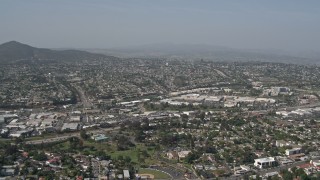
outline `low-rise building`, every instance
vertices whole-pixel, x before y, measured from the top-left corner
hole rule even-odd
[[[168,152],[167,155],[168,159],[178,159],[179,157],[177,152],[175,151],[170,151],[172,152]]]
[[[179,160],[183,159],[192,151],[182,151],[178,152],[178,154]]]
[[[294,148],[292,149],[286,149],[285,153],[286,153],[287,156],[294,155],[294,154],[298,154],[302,153],[302,149],[300,148]]]
[[[97,135],[92,135],[91,138],[92,139],[96,141],[96,142],[100,142],[108,140],[108,137],[106,135],[102,134],[95,134]]]
[[[129,170],[123,170],[123,176],[124,180],[126,180],[130,179],[130,177]]]
[[[64,123],[61,129],[61,131],[69,130],[70,131],[75,131],[80,130],[80,125],[77,123]]]
[[[289,146],[290,144],[290,143],[283,140],[276,140],[276,147],[280,147]]]
[[[15,166],[2,166],[1,170],[0,171],[0,175],[2,176],[6,176],[4,177],[9,176],[14,176],[16,174],[17,170]]]
[[[268,157],[264,158],[254,159],[255,163],[254,161],[254,166],[255,166],[261,169],[264,168],[271,167],[276,165],[276,162],[274,157]]]

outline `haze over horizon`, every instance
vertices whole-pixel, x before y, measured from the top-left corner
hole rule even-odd
[[[126,0],[120,1],[98,0],[87,1],[83,0],[57,0],[53,1],[45,0],[31,0],[27,1],[17,0],[3,0],[0,7],[0,19],[2,23],[0,31],[0,43],[13,40],[25,43],[37,47],[60,48],[104,48],[138,46],[149,44],[165,43],[186,44],[204,44],[245,49],[276,49],[288,51],[311,51],[320,52],[320,1],[312,0],[308,1],[288,0],[278,1],[274,0],[264,1],[246,0],[241,2],[234,0],[227,1],[207,0],[200,1],[190,0],[163,0],[159,1],[141,0]]]

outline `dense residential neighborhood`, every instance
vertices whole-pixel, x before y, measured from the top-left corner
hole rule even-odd
[[[320,117],[320,103],[319,99],[320,89],[320,68],[316,66],[306,66],[289,64],[256,62],[232,63],[205,61],[192,61],[136,58],[122,59],[113,58],[100,60],[82,61],[75,63],[49,61],[31,62],[19,64],[3,64],[0,68],[0,145],[0,179],[93,179],[279,179],[319,179],[320,175]]]
[[[320,0],[244,0],[30,0],[0,0],[0,180],[320,180]]]

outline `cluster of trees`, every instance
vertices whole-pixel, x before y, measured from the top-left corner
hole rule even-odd
[[[292,170],[291,171],[285,170],[281,170],[280,173],[283,179],[289,180],[298,179],[296,178],[303,180],[315,180],[320,178],[320,173],[319,173],[315,176],[309,176],[305,173],[303,169],[294,167],[290,169]]]
[[[106,151],[100,150],[98,151],[95,152],[97,153],[93,154],[100,159],[103,160],[110,160],[111,158],[112,157],[105,152]]]
[[[71,137],[69,140],[70,145],[70,149],[82,149],[83,145],[83,141],[77,137]]]
[[[37,152],[39,151],[36,151],[28,155],[33,156],[33,159],[36,160],[40,161],[44,161],[48,160],[47,156],[43,151]]]
[[[180,144],[185,144],[183,145],[187,146],[191,148],[194,148],[195,146],[194,141],[194,137],[190,134],[177,134],[169,132],[161,132],[158,137],[159,137],[159,143],[167,147],[174,147]]]
[[[85,130],[81,130],[80,133],[80,137],[85,140],[89,139],[90,137],[91,136],[87,134]]]
[[[193,162],[201,157],[202,153],[198,151],[193,151],[187,155],[184,160],[186,163],[191,163],[189,164],[193,163]]]
[[[130,148],[135,146],[135,144],[131,142],[129,138],[128,137],[123,135],[118,135],[120,136],[115,136],[113,140],[116,141],[117,149],[117,150],[122,151],[130,149]]]
[[[19,150],[18,152],[18,147],[15,145],[14,145],[7,143],[0,142],[0,164],[7,165],[12,165],[13,163],[17,158],[20,154]]]

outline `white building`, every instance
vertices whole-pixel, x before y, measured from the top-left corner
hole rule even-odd
[[[190,153],[192,152],[190,151],[182,151],[178,152],[178,155],[179,159],[183,159]]]
[[[123,175],[124,179],[130,179],[130,177],[129,170],[123,170]]]
[[[265,157],[267,158],[263,158],[255,159],[254,166],[255,166],[261,169],[264,168],[270,167],[274,166],[276,162],[274,157]]]
[[[290,143],[283,140],[276,140],[276,147],[279,147],[290,146]]]
[[[285,151],[287,156],[294,155],[294,154],[298,154],[302,153],[302,149],[300,148],[294,148],[292,149],[286,149],[286,151]]]
[[[234,174],[237,175],[242,175],[247,173],[252,170],[251,169],[251,168],[247,166],[243,165],[240,165],[240,167],[234,167]]]
[[[81,116],[78,116],[74,115],[70,117],[70,122],[80,122],[81,120]]]
[[[5,122],[5,119],[3,115],[0,115],[0,124]]]
[[[61,129],[61,131],[68,130],[73,131],[80,130],[80,125],[77,123],[64,123]]]

